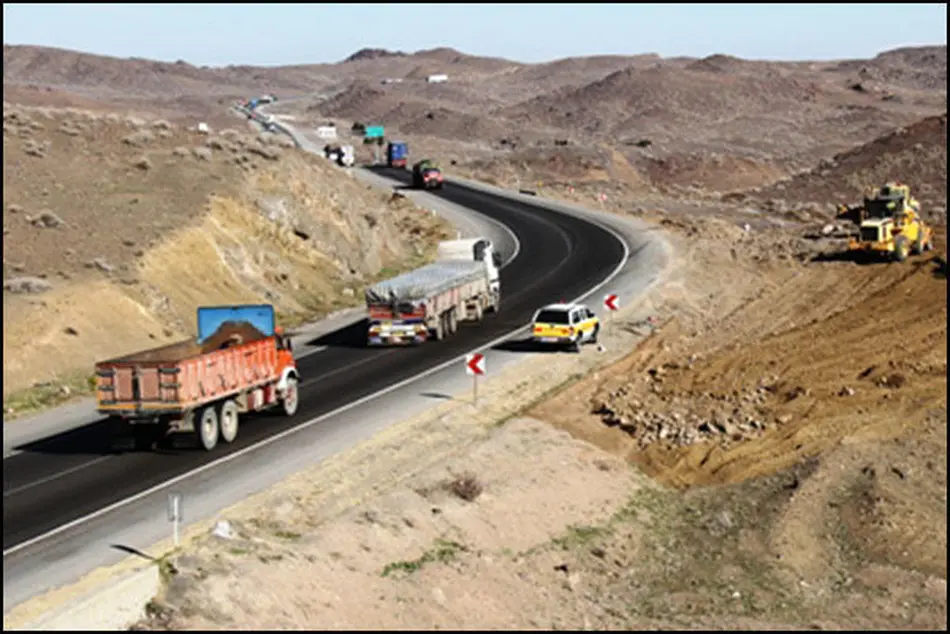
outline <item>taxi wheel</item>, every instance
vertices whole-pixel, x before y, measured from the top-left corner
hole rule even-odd
[[[591,343],[595,343],[594,344],[598,343],[599,329],[599,324],[594,326],[595,327],[591,336]]]

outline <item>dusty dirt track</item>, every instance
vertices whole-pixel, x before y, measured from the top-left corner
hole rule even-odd
[[[946,46],[888,52],[874,59],[828,64],[773,64],[716,56],[704,59],[596,58],[535,66],[472,58],[444,49],[406,56],[366,50],[343,65],[275,70],[272,90],[309,82],[321,96],[285,109],[316,125],[331,116],[339,127],[379,116],[409,141],[414,156],[433,155],[453,172],[650,220],[672,237],[678,258],[665,285],[616,321],[604,354],[544,355],[492,381],[477,415],[463,402],[450,402],[221,515],[235,533],[231,540],[196,532],[185,550],[167,558],[167,591],[154,602],[141,629],[365,628],[831,628],[946,629]],[[841,257],[833,205],[858,200],[863,186],[889,179],[907,180],[937,229],[937,250],[901,264],[858,264]],[[5,84],[5,98],[81,100],[88,109],[115,97],[88,78],[69,76],[70,62],[50,54],[41,75],[74,92],[46,91]],[[203,77],[222,99],[235,87],[263,92],[251,69],[208,70],[168,64],[162,75],[196,113],[216,105],[189,97],[188,84]],[[721,99],[705,114],[721,118],[700,133],[689,126],[694,88],[716,86]],[[418,79],[453,63],[452,83],[425,87]],[[140,80],[110,88],[139,99],[158,88]],[[17,57],[36,53],[4,47],[15,78]],[[402,85],[380,86],[380,77],[406,77]],[[674,87],[679,99],[664,106],[658,99]],[[651,315],[664,325],[654,332],[643,320]]]

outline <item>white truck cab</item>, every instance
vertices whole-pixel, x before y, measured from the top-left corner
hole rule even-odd
[[[502,263],[500,254],[494,248],[493,242],[489,238],[480,237],[480,238],[445,241],[439,243],[436,257],[436,261],[455,260],[480,261],[484,263],[489,273],[490,289],[496,300],[495,307],[500,306],[500,270]]]

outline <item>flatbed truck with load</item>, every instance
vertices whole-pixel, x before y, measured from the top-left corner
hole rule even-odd
[[[109,417],[112,428],[111,446],[117,449],[131,443],[138,449],[145,449],[169,439],[173,434],[191,433],[205,451],[213,451],[220,441],[231,443],[238,437],[239,415],[277,407],[287,416],[293,416],[297,411],[299,378],[289,338],[276,326],[273,306],[268,305],[202,306],[197,311],[198,332],[195,338],[97,363],[95,369],[98,412]]]
[[[368,287],[365,292],[368,317],[368,345],[407,344],[420,344],[430,339],[441,340],[456,332],[459,323],[465,321],[480,322],[486,312],[497,313],[501,305],[500,269],[501,259],[490,240],[485,238],[444,241],[439,244],[436,261],[432,263]]]

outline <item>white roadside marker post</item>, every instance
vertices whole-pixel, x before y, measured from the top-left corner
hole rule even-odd
[[[168,498],[168,505],[167,509],[168,519],[173,525],[173,541],[176,548],[179,546],[179,525],[183,518],[182,505],[182,495],[179,493],[169,493]]]
[[[619,309],[618,298],[617,294],[609,294],[604,297],[604,306],[607,311],[605,318],[605,326],[604,330],[606,331],[608,326],[612,323],[612,313]],[[599,347],[601,352],[605,351],[607,349],[601,343]]]
[[[485,374],[485,358],[483,354],[477,353],[466,355],[466,373],[473,377],[473,403],[476,408],[478,404],[478,377]]]

